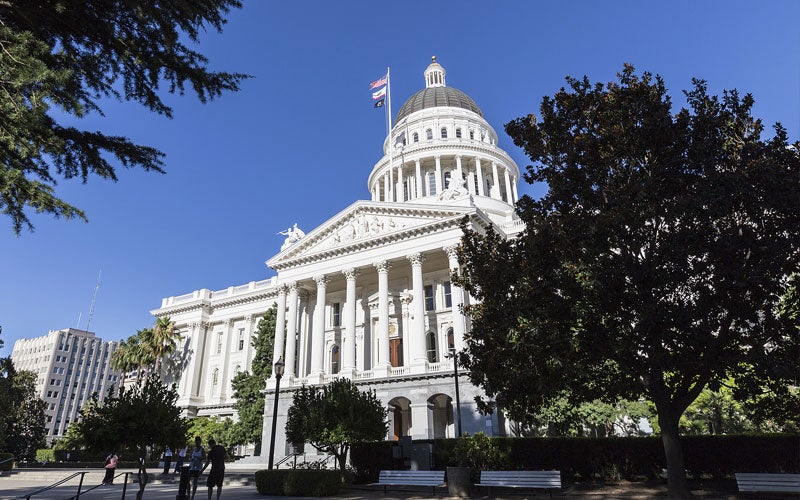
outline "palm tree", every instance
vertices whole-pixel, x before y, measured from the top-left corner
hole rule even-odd
[[[122,341],[113,354],[111,360],[112,367],[122,372],[126,373],[135,370],[137,371],[137,385],[139,384],[142,372],[149,369],[154,363],[154,358],[148,346],[148,341],[152,336],[151,329],[144,329],[138,331],[127,339]]]
[[[164,358],[175,352],[177,348],[177,343],[180,338],[180,334],[175,325],[168,316],[158,317],[155,326],[151,331],[150,337],[148,340],[148,349],[151,353],[155,361],[155,372],[161,377],[161,370]]]

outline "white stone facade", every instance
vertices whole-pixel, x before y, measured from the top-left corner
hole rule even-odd
[[[116,384],[121,375],[110,367],[110,358],[120,343],[113,341],[108,342],[96,337],[94,333],[71,328],[59,330],[51,330],[47,335],[29,339],[18,339],[14,344],[11,357],[16,370],[33,371],[36,375],[35,392],[46,403],[45,416],[48,443],[63,436],[70,423],[77,421],[80,416],[78,412],[96,391],[101,402],[104,400],[110,388]]]
[[[165,298],[155,316],[170,316],[181,331],[187,362],[179,387],[182,406],[188,415],[232,415],[230,381],[237,369],[248,369],[252,356],[250,341],[258,317],[274,304],[278,305],[274,361],[283,356],[287,370],[281,382],[277,419],[276,458],[282,457],[288,450],[283,430],[293,390],[303,385],[324,384],[337,377],[348,377],[366,389],[374,389],[389,411],[390,424],[386,439],[408,436],[416,439],[454,436],[456,432],[455,392],[452,361],[446,357],[451,348],[460,350],[469,325],[460,308],[472,299],[450,281],[450,272],[458,267],[455,251],[462,235],[460,224],[465,217],[470,227],[480,231],[492,225],[498,233],[511,237],[523,228],[514,211],[520,170],[506,152],[497,147],[497,135],[468,96],[445,85],[444,70],[435,60],[425,72],[426,86],[403,106],[384,145],[384,156],[374,165],[367,182],[371,200],[355,202],[307,234],[290,228],[280,252],[266,262],[278,274],[272,279],[217,291],[200,290],[184,296]],[[486,417],[477,414],[474,398],[481,391],[460,377],[462,431],[503,434],[505,425],[499,416]],[[275,377],[268,381],[262,450],[269,448]]]

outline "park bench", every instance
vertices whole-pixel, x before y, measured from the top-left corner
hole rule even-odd
[[[374,485],[382,485],[386,494],[387,486],[431,486],[435,496],[436,494],[436,487],[444,485],[444,479],[445,471],[400,470],[381,470],[379,474],[379,481]]]
[[[487,487],[489,496],[491,496],[491,489],[496,487],[511,488],[542,489],[546,489],[552,498],[551,489],[561,489],[561,483],[560,471],[555,470],[541,471],[517,470],[515,471],[481,471],[480,476],[480,482],[475,486]]]
[[[735,473],[738,488],[740,492],[775,492],[800,493],[800,474],[759,473]]]

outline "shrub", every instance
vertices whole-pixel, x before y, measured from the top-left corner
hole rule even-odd
[[[36,461],[42,463],[47,462],[51,462],[55,461],[55,450],[51,449],[37,449],[36,454]]]
[[[469,467],[473,470],[471,474],[474,481],[477,481],[479,477],[479,471],[486,470],[504,470],[509,468],[507,453],[498,446],[497,441],[492,439],[482,432],[479,432],[472,436],[467,434],[457,439],[450,456],[450,463],[460,467]]]
[[[339,471],[332,470],[295,469],[283,470],[273,469],[275,470],[260,470],[255,473],[257,491],[263,495],[292,496],[331,496],[339,493],[341,486],[341,475]]]

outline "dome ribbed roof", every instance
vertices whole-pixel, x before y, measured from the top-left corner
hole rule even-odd
[[[397,124],[400,120],[414,112],[429,108],[438,107],[458,107],[472,111],[483,117],[482,112],[475,102],[468,95],[461,91],[452,87],[440,86],[425,88],[412,95],[403,105],[399,110],[393,124]]]

